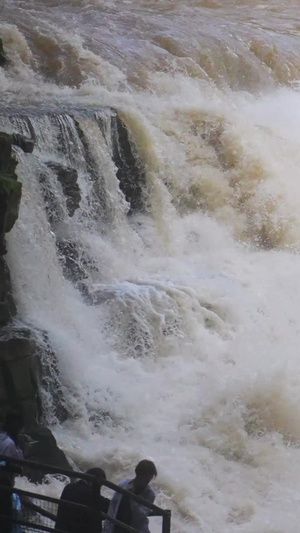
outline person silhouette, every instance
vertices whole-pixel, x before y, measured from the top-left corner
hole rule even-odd
[[[56,520],[55,529],[69,533],[86,533],[88,524],[90,520],[90,515],[87,507],[91,507],[93,503],[93,492],[92,483],[83,479],[80,479],[65,486],[61,495]],[[106,474],[101,468],[96,467],[91,469],[87,470],[86,474],[96,477],[100,484],[100,491],[102,486],[102,481],[106,479]],[[106,513],[110,504],[110,500],[102,496],[99,491],[97,506],[100,512]],[[74,507],[66,504],[63,502],[75,503],[84,506],[86,508]],[[100,519],[98,527],[98,532],[101,533],[102,529],[102,520]]]
[[[116,492],[111,501],[107,514],[112,517],[136,529],[141,533],[150,533],[148,525],[149,523],[148,517],[151,512],[147,507],[135,501],[128,496]],[[153,477],[157,476],[157,470],[155,465],[151,460],[144,459],[138,463],[135,469],[135,478],[131,479],[127,479],[120,483],[120,487],[134,494],[138,495],[152,504],[155,499],[155,493],[149,485]],[[104,533],[126,533],[126,529],[114,524],[106,519],[104,526]]]

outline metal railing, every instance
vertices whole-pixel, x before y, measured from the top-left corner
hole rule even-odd
[[[75,480],[84,480],[89,483],[92,488],[91,506],[87,506],[40,494],[36,492],[18,489],[14,487],[3,484],[0,476],[0,499],[10,493],[12,498],[20,497],[21,509],[17,512],[13,511],[13,515],[9,519],[12,524],[19,524],[24,533],[53,532],[64,533],[55,528],[58,506],[62,502],[64,506],[74,510],[77,514],[81,510],[85,520],[86,533],[98,533],[101,525],[101,520],[108,520],[114,524],[131,533],[140,533],[136,529],[109,516],[99,508],[100,487],[103,485],[141,504],[149,510],[149,516],[162,516],[162,533],[171,533],[171,511],[157,506],[105,479],[99,480],[94,476],[74,471],[57,468],[52,466],[31,461],[19,460],[0,456],[0,465],[3,461],[6,467],[0,466],[0,471],[11,473],[18,471],[30,479],[30,472],[37,471],[42,474],[49,474],[62,475]],[[0,525],[5,523],[6,518],[0,514]],[[4,528],[0,527],[1,533]]]

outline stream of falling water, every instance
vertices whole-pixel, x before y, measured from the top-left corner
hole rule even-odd
[[[300,183],[299,7],[297,1],[199,1],[28,0],[3,0],[0,33],[10,63],[0,71],[1,110],[0,122],[4,131],[27,131],[16,110],[31,116],[37,140],[33,154],[19,154],[18,174],[24,185],[19,219],[7,239],[9,264],[20,321],[46,332],[58,362],[60,384],[69,418],[59,423],[49,399],[49,421],[61,447],[80,469],[100,464],[115,483],[132,474],[135,464],[145,456],[157,463],[157,503],[171,509],[173,533],[299,533],[300,512],[300,388],[299,383],[300,281]],[[102,117],[103,127],[83,112],[77,118],[94,161],[97,188],[90,178],[84,150],[69,109],[115,108],[123,121],[145,169],[146,209],[128,215],[128,204],[119,187],[109,139],[109,112]],[[77,168],[82,200],[79,208],[71,218],[59,184],[51,179],[48,160]],[[86,269],[85,287],[93,302],[87,301],[78,285],[65,278],[56,240],[77,243],[77,267]],[[60,213],[56,225],[50,225],[40,180],[42,170],[50,178],[50,189]],[[62,484],[54,479],[51,486],[53,494],[59,493]],[[150,519],[152,533],[160,531],[158,519]],[[57,130],[66,132],[61,146]],[[58,109],[55,120],[48,117]]]

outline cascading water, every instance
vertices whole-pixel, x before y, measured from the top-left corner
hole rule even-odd
[[[299,160],[300,117],[299,74],[299,18],[297,2],[245,1],[221,3],[217,0],[172,1],[62,0],[4,0],[0,33],[9,62],[0,72],[0,131],[23,133],[36,141],[32,155],[18,151],[18,177],[24,184],[19,219],[7,237],[8,258],[19,320],[35,329],[44,344],[43,364],[49,369],[42,396],[50,424],[60,445],[79,467],[101,464],[113,482],[129,475],[139,458],[153,458],[159,473],[156,483],[158,504],[172,509],[174,532],[298,533],[300,512],[299,313],[300,309],[299,258],[300,217]],[[75,201],[58,177],[65,170],[71,182],[76,174]],[[152,532],[159,531],[159,520],[151,519]],[[132,150],[124,161],[123,143]]]

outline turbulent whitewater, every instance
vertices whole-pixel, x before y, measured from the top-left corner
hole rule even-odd
[[[54,389],[43,391],[48,420],[60,445],[79,468],[101,465],[115,483],[132,473],[133,466],[142,458],[151,458],[157,464],[157,504],[171,509],[173,533],[298,533],[300,516],[300,173],[300,40],[299,2],[291,0],[184,0],[2,0],[0,33],[9,64],[0,70],[0,130],[36,136],[33,154],[19,154],[18,174],[24,188],[18,221],[7,238],[8,256],[19,321],[47,334],[49,344],[57,359],[56,383],[67,418],[58,416]],[[116,113],[125,126],[136,157],[143,171],[143,205],[132,210],[120,187],[111,140],[110,113]],[[51,169],[45,170],[48,160],[77,168],[81,198],[80,207],[71,217],[59,184],[51,180]],[[73,267],[84,274],[84,283],[66,274],[57,242],[76,243]],[[59,215],[55,225],[50,221],[40,177],[43,168]],[[150,519],[153,533],[159,532],[160,520]],[[87,152],[93,160],[92,181]]]

